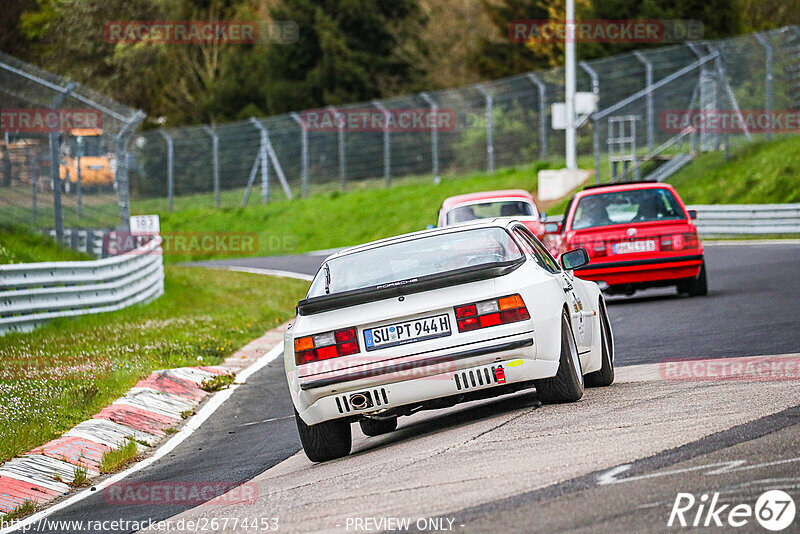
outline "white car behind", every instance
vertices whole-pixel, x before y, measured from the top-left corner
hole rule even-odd
[[[414,233],[346,249],[326,259],[313,281],[306,298],[298,304],[298,317],[285,336],[285,366],[303,449],[311,461],[325,461],[349,454],[351,447],[351,423],[358,422],[366,436],[394,431],[400,416],[534,387],[542,401],[567,402],[580,400],[585,386],[607,386],[613,382],[613,337],[603,298],[596,284],[575,278],[570,270],[589,262],[584,248],[561,255],[563,269],[523,223],[508,219],[494,219]]]

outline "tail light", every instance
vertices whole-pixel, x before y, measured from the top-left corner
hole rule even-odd
[[[687,249],[695,249],[698,245],[697,233],[683,233],[681,234],[677,234],[662,236],[660,240],[660,247],[662,251],[675,251]]]
[[[595,242],[591,247],[586,247],[589,252],[590,257],[602,257],[607,255],[605,242]]]
[[[465,332],[493,326],[527,320],[530,316],[522,298],[519,294],[458,306],[454,308],[459,332]]]
[[[357,332],[355,328],[348,328],[294,339],[295,358],[296,364],[300,365],[317,361],[360,353],[360,349],[357,340]]]
[[[577,241],[567,243],[566,250],[569,250],[580,247],[584,247],[587,251],[590,257],[603,257],[607,255],[606,244],[604,241],[587,241],[575,240]]]

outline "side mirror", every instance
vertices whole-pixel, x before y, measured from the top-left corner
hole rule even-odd
[[[561,231],[562,224],[560,223],[546,223],[545,226],[545,233],[548,234],[559,234]]]
[[[561,265],[564,270],[573,270],[588,265],[590,261],[588,253],[585,248],[580,248],[571,250],[561,255],[559,260]]]
[[[695,220],[693,219],[697,219],[697,210],[688,210],[688,212],[690,219]]]
[[[547,218],[547,216],[546,212],[541,212],[540,215],[540,222],[545,223]]]

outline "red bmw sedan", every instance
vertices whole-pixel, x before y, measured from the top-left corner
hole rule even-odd
[[[609,294],[633,294],[636,290],[664,286],[676,286],[678,292],[696,296],[708,294],[703,244],[699,239],[693,221],[697,213],[687,209],[674,188],[670,185],[656,182],[628,182],[630,183],[590,186],[574,195],[567,206],[562,223],[548,223],[546,241],[555,255],[579,247],[586,248],[591,259],[590,265],[575,272],[580,278],[595,281]]]

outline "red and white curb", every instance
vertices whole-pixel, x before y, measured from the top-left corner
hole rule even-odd
[[[136,384],[126,395],[118,399],[90,419],[77,425],[62,436],[0,466],[0,514],[11,512],[29,501],[41,506],[70,492],[77,467],[85,468],[88,480],[100,475],[100,463],[104,453],[124,445],[131,439],[136,440],[140,452],[154,446],[167,436],[167,429],[174,428],[182,422],[185,412],[194,410],[209,394],[200,388],[204,381],[221,374],[241,374],[245,378],[268,363],[264,356],[275,353],[271,359],[277,357],[288,324],[284,324],[250,343],[225,360],[221,365],[184,368],[156,371]],[[193,430],[203,421],[198,421],[197,425],[186,425]]]

